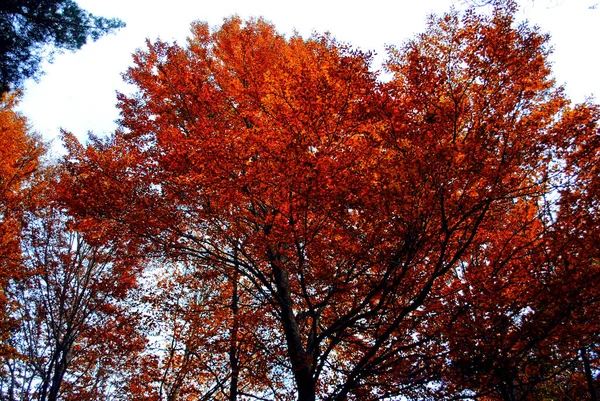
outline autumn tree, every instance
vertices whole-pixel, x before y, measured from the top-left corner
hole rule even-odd
[[[113,244],[99,237],[100,232],[84,240],[81,235],[69,228],[69,219],[56,198],[58,168],[43,160],[45,146],[28,128],[26,119],[14,110],[17,103],[17,94],[4,95],[0,113],[0,389],[0,400],[64,400],[100,399],[109,393],[113,400],[120,388],[124,395],[127,391],[121,384],[137,360],[134,356],[143,348],[145,341],[138,333],[137,316],[133,301],[127,297],[136,282],[141,259],[123,250],[123,241]],[[118,378],[119,371],[124,373]]]
[[[118,392],[127,393],[123,383],[128,372],[133,372],[137,354],[146,342],[138,333],[138,315],[131,300],[127,300],[127,295],[136,284],[139,259],[119,254],[119,247],[108,244],[93,244],[68,228],[68,218],[62,213],[51,192],[55,187],[53,168],[43,170],[44,180],[37,185],[41,199],[33,210],[29,210],[25,216],[26,222],[21,233],[21,250],[22,277],[13,277],[9,284],[10,300],[15,306],[9,316],[14,323],[6,342],[14,352],[1,358],[3,374],[0,380],[0,398],[4,400],[94,400],[119,397]]]
[[[196,260],[174,262],[164,260],[149,269],[144,280],[149,284],[142,292],[147,302],[145,309],[148,323],[146,329],[151,340],[145,354],[146,363],[139,375],[133,394],[162,399],[234,400],[251,394],[256,395],[260,394],[267,399],[279,399],[285,385],[277,368],[281,366],[284,353],[282,347],[277,348],[271,330],[255,331],[256,323],[261,322],[267,327],[275,324],[272,318],[264,315],[265,306],[250,298],[243,282],[235,273],[229,276],[216,274],[212,266],[199,266]]]
[[[488,264],[476,261],[510,259],[497,265],[501,276],[519,288],[536,275],[502,248],[507,242],[516,249],[536,244],[538,205],[556,189],[551,185],[559,149],[570,151],[558,138],[573,138],[573,127],[562,122],[569,104],[552,80],[548,60],[548,37],[525,25],[514,24],[515,5],[507,1],[486,17],[471,11],[431,18],[427,31],[401,47],[392,49],[388,68],[394,77],[388,84],[381,83],[370,69],[371,56],[324,36],[285,38],[263,20],[229,19],[215,32],[197,22],[186,47],[157,41],[136,54],[126,78],[140,89],[133,96],[120,95],[121,127],[111,138],[82,145],[71,135],[66,135],[65,175],[61,179],[61,195],[84,233],[102,232],[126,242],[133,241],[148,254],[182,260],[202,279],[197,290],[204,302],[174,299],[158,303],[177,307],[177,319],[195,330],[181,332],[186,352],[166,352],[184,375],[192,365],[181,359],[198,351],[223,355],[223,337],[233,345],[223,373],[213,378],[224,399],[240,396],[242,350],[250,349],[265,361],[274,349],[286,351],[254,374],[267,379],[273,372],[283,376],[282,387],[263,392],[270,384],[265,380],[251,387],[255,397],[284,398],[289,384],[294,383],[297,400],[379,399],[400,396],[424,398],[444,379],[446,356],[456,350],[448,341],[447,325],[463,313],[456,306],[470,296],[459,289],[462,278],[485,287]],[[191,377],[207,377],[209,366],[198,357]],[[217,315],[213,302],[221,302],[223,312]],[[193,310],[207,306],[207,317]],[[247,333],[266,333],[258,341]]]
[[[560,187],[561,195],[558,203],[553,241],[564,247],[555,264],[568,274],[562,288],[573,290],[573,282],[585,290],[573,294],[573,298],[579,306],[573,320],[573,328],[577,328],[578,338],[572,345],[578,352],[591,401],[599,399],[599,376],[594,374],[600,364],[600,340],[598,327],[593,323],[598,321],[599,312],[598,303],[599,296],[597,275],[600,268],[600,250],[597,245],[597,239],[600,235],[600,173],[598,169],[600,154],[600,130],[597,125],[600,120],[600,111],[598,107],[588,107],[580,106],[572,110],[564,119],[562,125],[573,134],[562,138],[566,150],[564,155],[565,167]],[[596,366],[594,370],[592,363]]]
[[[23,278],[24,272],[21,255],[21,237],[24,215],[32,206],[31,201],[33,188],[32,184],[34,173],[39,170],[40,159],[44,152],[44,147],[38,138],[29,134],[26,119],[15,110],[18,100],[17,94],[4,94],[0,106],[0,334],[0,356],[11,353],[6,341],[15,322],[11,317],[11,313],[17,306],[12,302],[9,286],[12,280]]]
[[[408,45],[415,63],[392,63],[392,70],[402,69],[403,77],[414,75],[407,110],[421,111],[423,126],[431,130],[432,140],[439,141],[444,130],[453,133],[450,140],[460,145],[471,144],[460,135],[479,135],[492,131],[500,142],[488,142],[489,149],[500,153],[502,164],[495,166],[488,161],[476,165],[472,178],[460,179],[467,172],[465,163],[439,165],[434,169],[445,174],[447,185],[451,185],[450,198],[459,194],[466,202],[471,196],[481,197],[481,189],[468,196],[459,185],[486,177],[485,170],[503,168],[515,155],[524,162],[528,156],[511,154],[504,140],[508,140],[513,149],[523,146],[536,155],[527,178],[530,184],[498,217],[498,221],[491,227],[481,226],[478,232],[479,243],[460,259],[455,269],[454,278],[444,283],[449,294],[444,307],[455,311],[437,319],[449,348],[451,369],[463,376],[452,381],[467,388],[466,394],[494,395],[507,400],[522,399],[533,394],[538,384],[555,379],[578,357],[578,350],[572,346],[573,340],[597,329],[594,309],[597,297],[593,283],[598,281],[598,270],[589,266],[597,256],[589,247],[584,253],[574,248],[575,230],[568,232],[557,218],[558,202],[574,206],[579,194],[568,200],[564,191],[567,186],[564,159],[572,157],[574,137],[597,135],[597,111],[593,105],[583,105],[571,110],[559,89],[554,88],[545,59],[547,37],[522,25],[513,30],[510,19],[503,19],[497,8],[493,18],[502,23],[494,29],[482,27],[474,14],[466,12],[462,22],[468,30],[458,29],[459,20],[450,16],[432,21],[431,35],[424,35]],[[429,164],[448,160],[447,148],[440,154],[434,152],[437,144],[433,141],[427,156],[420,159]],[[518,125],[509,132],[498,117],[503,109],[505,117]],[[578,254],[584,257],[571,268],[565,269],[564,260]],[[478,158],[483,152],[479,149],[468,158]],[[521,52],[513,53],[506,46],[521,48]],[[481,188],[493,188],[488,181]],[[583,217],[582,208],[575,215]],[[432,79],[421,79],[425,73]],[[591,241],[595,234],[584,237]]]
[[[597,261],[599,256],[595,243],[598,233],[596,199],[598,174],[594,171],[598,152],[598,120],[600,116],[597,106],[584,104],[563,109],[560,123],[555,126],[553,134],[556,146],[550,164],[548,186],[550,191],[543,201],[529,205],[529,217],[506,221],[505,229],[493,233],[484,249],[471,255],[454,284],[462,295],[454,301],[460,313],[447,323],[451,345],[448,382],[466,389],[466,393],[502,400],[533,400],[548,397],[597,400],[597,382],[592,367],[597,361],[598,350],[597,325],[599,308],[597,283],[600,277]]]

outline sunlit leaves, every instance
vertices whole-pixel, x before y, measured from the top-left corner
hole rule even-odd
[[[70,134],[64,136],[69,151],[59,192],[79,228],[94,245],[111,244],[128,256],[158,256],[146,300],[151,307],[150,323],[161,328],[156,353],[147,352],[148,368],[135,373],[152,384],[143,396],[233,399],[245,392],[262,398],[287,399],[295,390],[298,400],[374,399],[397,396],[419,398],[477,394],[511,400],[537,392],[537,384],[560,376],[582,349],[595,349],[594,325],[579,325],[597,314],[594,288],[597,254],[591,244],[596,235],[597,193],[597,109],[589,104],[572,108],[550,75],[548,37],[530,26],[515,24],[513,2],[500,2],[489,17],[470,11],[431,18],[426,31],[401,47],[392,48],[387,67],[394,77],[383,84],[370,69],[370,56],[323,35],[284,37],[265,21],[231,18],[216,30],[196,22],[186,46],[158,41],[137,52],[126,78],[139,89],[134,95],[119,95],[120,129],[107,140],[93,139],[84,147]],[[587,340],[573,347],[575,331]]]

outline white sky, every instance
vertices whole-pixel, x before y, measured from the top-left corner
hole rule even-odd
[[[100,136],[115,130],[118,111],[115,107],[117,91],[125,92],[131,90],[122,82],[121,75],[131,63],[131,54],[136,48],[143,47],[145,38],[184,42],[191,22],[195,20],[207,21],[211,26],[219,26],[223,19],[234,14],[244,17],[261,16],[274,23],[280,32],[290,34],[295,30],[305,37],[314,31],[321,32],[329,31],[338,39],[364,50],[375,50],[379,56],[376,60],[380,64],[385,55],[385,44],[398,44],[424,30],[426,16],[432,12],[443,14],[453,5],[460,7],[465,0],[317,0],[285,1],[255,0],[78,0],[80,6],[96,15],[119,18],[126,22],[127,27],[86,46],[77,52],[56,55],[54,62],[43,66],[45,73],[38,82],[30,81],[26,84],[21,110],[29,119],[31,126],[47,140],[55,139],[61,127],[84,139],[89,130]],[[574,101],[579,102],[594,94],[600,99],[599,49],[600,29],[600,4],[594,9],[597,0],[520,0],[522,7],[521,16],[538,25],[552,36],[554,72],[558,82],[566,86],[567,92]]]

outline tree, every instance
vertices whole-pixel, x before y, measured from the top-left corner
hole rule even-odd
[[[148,303],[146,309],[150,314],[148,333],[153,340],[149,345],[146,367],[140,375],[145,377],[135,394],[160,399],[235,400],[248,394],[261,395],[268,399],[279,399],[284,390],[284,383],[277,371],[285,354],[283,347],[277,347],[271,331],[256,331],[257,322],[269,327],[275,324],[272,318],[264,315],[265,306],[251,299],[240,278],[235,272],[229,276],[216,274],[211,266],[202,266],[193,260],[175,263],[164,261],[153,267],[144,281],[148,282],[148,288],[143,292]]]
[[[580,252],[573,241],[553,227],[545,225],[544,205],[540,203],[534,210],[529,204],[528,218],[506,221],[506,228],[489,239],[486,247],[465,260],[454,283],[456,297],[451,303],[458,312],[444,322],[449,350],[444,384],[451,388],[447,392],[508,401],[541,399],[553,393],[559,398],[561,392],[575,394],[580,393],[572,399],[585,399],[586,387],[583,365],[580,356],[583,343],[586,349],[594,342],[598,309],[596,283],[600,277],[600,270],[584,258],[569,267],[562,262]]]
[[[235,335],[237,329],[267,334],[254,349],[266,360],[271,351],[285,349],[284,357],[264,366],[257,376],[268,377],[265,368],[283,376],[282,387],[273,389],[272,398],[285,397],[292,382],[298,400],[379,399],[400,396],[424,398],[443,382],[448,353],[453,351],[444,323],[461,317],[457,302],[471,295],[461,293],[455,273],[469,264],[469,284],[485,286],[486,264],[475,263],[482,255],[491,260],[505,257],[504,243],[529,245],[527,234],[513,241],[507,231],[517,234],[531,223],[534,234],[538,223],[532,216],[548,194],[553,194],[553,156],[570,150],[561,140],[574,137],[573,127],[566,123],[568,102],[549,74],[547,37],[524,25],[514,26],[515,5],[506,2],[487,17],[471,12],[432,17],[427,31],[400,48],[392,49],[388,67],[395,77],[384,85],[370,69],[370,56],[325,36],[284,38],[263,20],[230,19],[212,33],[206,24],[196,23],[186,47],[158,42],[137,53],[127,78],[140,89],[134,96],[120,95],[121,127],[112,137],[83,146],[71,135],[64,135],[68,152],[61,184],[62,197],[83,231],[136,242],[148,254],[188,261],[201,277],[207,271],[214,277],[199,294],[209,293],[230,307],[231,314],[213,314],[210,326],[197,314],[197,333],[186,343],[217,352],[225,332],[239,349],[251,348],[251,339]],[[519,253],[509,254],[511,263],[499,264],[501,274],[520,288],[529,278],[516,259]],[[238,361],[234,356],[221,377],[224,398],[235,399]],[[261,308],[263,315],[236,321],[236,300],[250,308]],[[254,397],[264,397],[265,381],[254,387]],[[188,322],[196,305],[186,300]],[[224,324],[221,334],[213,331],[216,323]],[[596,127],[595,120],[587,118],[587,126]]]
[[[35,206],[35,194],[34,175],[40,167],[40,159],[45,151],[44,146],[38,138],[29,134],[25,118],[14,110],[18,100],[17,94],[3,94],[0,106],[0,334],[0,356],[11,353],[11,349],[6,344],[6,340],[15,322],[10,316],[16,305],[12,302],[9,286],[12,280],[23,278],[25,274],[21,256],[21,235],[24,223],[24,216],[26,212]]]
[[[513,205],[500,215],[502,222],[478,230],[479,246],[471,249],[460,261],[453,280],[445,282],[449,294],[444,308],[454,310],[436,321],[448,342],[450,376],[458,373],[462,377],[447,380],[464,386],[468,394],[488,395],[496,393],[504,400],[525,399],[542,382],[555,379],[563,367],[572,365],[579,352],[573,345],[574,339],[589,337],[588,330],[596,331],[597,296],[594,284],[598,279],[598,271],[592,263],[598,256],[597,249],[588,244],[584,246],[575,232],[586,233],[585,242],[597,238],[595,218],[583,217],[595,212],[590,198],[586,208],[579,206],[571,218],[579,220],[578,226],[568,228],[557,218],[558,210],[566,206],[570,208],[582,202],[582,193],[589,193],[597,177],[590,163],[585,170],[593,171],[585,183],[572,178],[566,180],[568,170],[560,163],[573,158],[576,138],[585,138],[586,147],[597,142],[597,107],[583,104],[571,110],[560,91],[554,88],[541,54],[535,60],[532,43],[548,39],[522,26],[512,32],[507,19],[501,29],[483,29],[468,12],[463,19],[466,30],[458,29],[459,20],[448,17],[434,22],[428,34],[409,44],[414,63],[399,63],[404,77],[414,77],[408,105],[403,110],[420,111],[434,141],[439,141],[444,131],[460,136],[466,125],[475,136],[488,131],[510,136],[504,127],[498,127],[498,113],[504,108],[505,115],[526,125],[510,142],[512,146],[524,146],[532,150],[544,146],[538,166],[532,164],[529,177],[535,179],[523,197],[515,197]],[[490,162],[479,164],[472,179],[460,179],[467,166],[438,165],[437,170],[444,173],[447,181],[453,185],[484,178]],[[538,125],[541,117],[550,125],[544,136],[529,136],[526,131]],[[448,160],[431,151],[423,159],[428,164]],[[576,157],[580,163],[598,153],[588,148],[586,158]],[[506,146],[491,142],[490,149],[506,151]],[[553,113],[560,113],[560,123],[553,126]],[[521,54],[512,53],[507,46],[522,48]],[[459,186],[449,193],[465,194]],[[526,143],[533,137],[544,144]],[[531,82],[537,82],[537,89],[532,90]],[[469,157],[479,157],[479,151]],[[434,142],[429,149],[437,149]],[[495,18],[500,18],[497,7]],[[501,158],[512,158],[508,153]],[[422,79],[426,73],[431,79]]]
[[[123,22],[117,19],[109,19],[92,15],[79,7],[75,1],[69,0],[5,0],[0,7],[0,93],[19,88],[25,79],[37,76],[41,61],[50,56],[56,50],[78,50],[90,39],[95,40],[108,33],[125,26]]]
[[[51,192],[55,186],[53,167],[36,173],[45,175],[40,201],[35,209],[28,211],[25,216],[26,223],[21,232],[22,256],[21,277],[11,277],[7,292],[14,307],[9,313],[13,325],[4,342],[14,351],[1,357],[0,400],[26,400],[53,401],[60,399],[71,400],[127,399],[125,383],[130,379],[125,379],[134,369],[138,353],[144,348],[145,340],[138,332],[139,315],[128,295],[136,285],[140,259],[121,255],[118,246],[90,244],[77,233],[69,230],[67,217],[62,213]]]
[[[127,392],[124,377],[135,370],[136,354],[144,348],[144,338],[140,337],[137,324],[138,318],[133,302],[127,296],[135,286],[141,259],[122,251],[123,242],[113,245],[104,241],[95,243],[92,237],[85,240],[77,233],[69,229],[69,220],[55,196],[57,168],[42,161],[46,147],[37,137],[29,132],[25,118],[16,112],[17,94],[4,94],[0,113],[0,399],[10,401],[16,400],[101,399],[110,391],[110,400],[119,397],[118,391]]]

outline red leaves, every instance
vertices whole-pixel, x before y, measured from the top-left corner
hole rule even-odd
[[[171,396],[232,397],[244,381],[255,394],[286,395],[293,381],[300,400],[415,396],[433,382],[449,393],[474,392],[488,395],[495,391],[507,400],[526,394],[556,373],[553,369],[573,357],[572,337],[561,325],[595,316],[597,306],[577,302],[574,288],[594,299],[594,290],[585,282],[595,278],[595,269],[584,269],[598,257],[590,245],[596,234],[596,217],[597,108],[587,105],[571,110],[549,74],[547,37],[524,25],[514,27],[513,5],[508,1],[487,18],[472,12],[433,17],[426,32],[393,53],[388,65],[395,79],[383,85],[369,69],[370,56],[348,48],[325,36],[284,38],[262,19],[243,23],[234,17],[213,33],[203,24],[196,24],[186,47],[159,42],[136,54],[127,78],[140,89],[136,96],[119,96],[122,129],[106,141],[94,141],[85,148],[66,135],[69,154],[59,191],[91,242],[116,244],[121,256],[146,252],[176,261],[174,270],[165,271],[164,292],[147,297],[157,307],[168,305],[155,322],[165,325],[172,345],[156,358],[148,375]],[[591,325],[577,332],[588,335],[585,346],[596,346]],[[570,296],[566,308],[555,301],[565,291]],[[200,378],[194,385],[186,382],[191,375]]]
[[[27,274],[22,262],[21,253],[22,230],[25,224],[25,216],[27,212],[36,208],[37,189],[32,176],[39,169],[40,159],[45,150],[38,138],[29,134],[25,119],[13,109],[17,106],[18,98],[17,94],[4,94],[0,104],[0,334],[0,358],[12,352],[7,340],[16,323],[11,316],[12,312],[20,306],[12,298],[10,285],[13,280],[22,280],[26,278]]]

